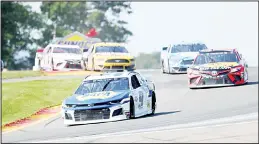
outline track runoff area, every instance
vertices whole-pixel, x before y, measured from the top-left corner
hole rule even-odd
[[[192,90],[187,87],[187,78],[186,74],[179,74],[175,75],[167,74],[163,74],[158,70],[147,71],[143,70],[138,70],[146,77],[153,80],[156,84],[157,102],[157,109],[155,115],[130,120],[93,124],[71,126],[69,127],[64,126],[60,113],[51,118],[21,129],[7,133],[2,133],[2,143],[67,143],[100,143],[104,142],[121,143],[127,142],[131,143],[136,142],[162,142],[166,143],[189,142],[193,143],[200,142],[214,143],[225,142],[244,142],[249,143],[258,142],[258,68],[251,68],[249,70],[249,83],[245,85],[228,87],[224,87]],[[242,140],[240,132],[245,133]],[[201,135],[199,136],[195,135],[193,131]],[[225,139],[223,135],[231,137]],[[213,136],[212,132],[219,133]],[[216,136],[221,133],[221,138]],[[220,126],[223,131],[219,131]],[[203,128],[203,136],[201,131]]]

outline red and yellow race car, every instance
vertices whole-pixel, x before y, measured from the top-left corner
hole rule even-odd
[[[244,84],[248,82],[248,66],[245,61],[242,57],[242,55],[238,53],[237,49],[207,49],[199,52],[199,53],[195,59],[192,66],[187,69],[188,82],[189,88],[194,88],[215,87],[220,86],[239,85]]]

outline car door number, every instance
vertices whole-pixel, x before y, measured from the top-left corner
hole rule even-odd
[[[138,98],[139,102],[138,108],[143,108],[143,98],[144,100],[143,96],[144,98],[143,92],[139,92],[139,100]]]

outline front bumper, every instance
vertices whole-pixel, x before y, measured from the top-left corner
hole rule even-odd
[[[189,66],[170,66],[170,73],[180,73],[178,74],[183,73],[187,73],[187,70]]]
[[[213,76],[206,74],[197,75],[191,76],[189,74],[189,88],[200,88],[215,87],[228,86],[244,84],[245,83],[243,74],[242,72],[239,72],[235,73],[226,73],[215,76]]]
[[[63,61],[57,62],[53,65],[55,66],[54,69],[55,70],[81,70],[82,68],[81,64],[81,60],[70,60],[68,61]]]
[[[113,121],[122,120],[124,120],[128,118],[129,114],[129,102],[127,103],[109,106],[99,106],[92,108],[87,107],[83,108],[83,107],[76,109],[66,109],[62,108],[61,114],[63,119],[64,119],[64,123],[65,125],[82,124],[96,123]]]
[[[98,70],[110,70],[114,69],[119,70],[134,70],[136,69],[135,64],[131,63],[106,63],[106,62],[103,64],[98,64],[94,67]]]

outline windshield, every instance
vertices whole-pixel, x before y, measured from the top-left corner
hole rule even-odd
[[[198,55],[194,63],[196,65],[200,65],[208,63],[226,62],[238,62],[238,60],[236,54],[233,52],[214,52],[210,53],[205,53]]]
[[[110,79],[106,79],[90,80],[82,83],[75,93],[75,94],[84,95],[88,93],[98,92],[107,91],[114,91],[129,90],[129,83],[128,78],[108,78]]]
[[[197,43],[199,44],[182,44],[174,45],[171,50],[171,53],[188,52],[199,52],[201,50],[207,49],[206,45],[205,44],[201,44]]]
[[[60,47],[56,47],[53,49],[53,53],[68,53],[81,54],[81,50],[78,48],[66,48]]]
[[[184,60],[180,63],[184,65],[189,65],[193,64],[194,59],[189,59],[191,60]]]
[[[100,53],[115,52],[124,53],[128,53],[127,49],[125,47],[119,46],[98,46],[100,47],[96,47],[96,53]]]

